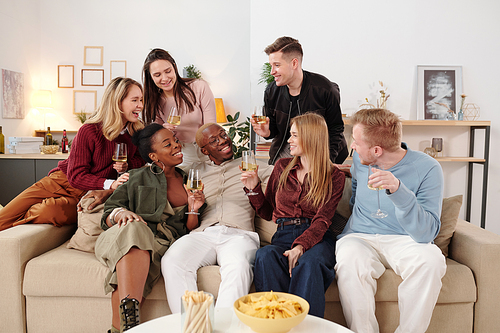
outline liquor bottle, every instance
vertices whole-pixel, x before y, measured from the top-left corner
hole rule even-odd
[[[66,129],[64,129],[63,132],[63,136],[61,141],[61,145],[62,153],[68,153],[68,147],[69,141],[66,134]]]
[[[45,143],[43,144],[48,145],[53,145],[53,138],[51,133],[50,132],[50,127],[47,127],[47,132],[45,136]]]
[[[4,136],[2,132],[2,126],[0,126],[0,154],[4,154],[5,153]]]

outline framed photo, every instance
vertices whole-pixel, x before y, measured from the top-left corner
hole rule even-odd
[[[23,73],[16,72],[5,69],[2,69],[2,87],[3,85],[2,94],[2,101],[1,101],[3,112],[3,118],[10,119],[23,119],[25,115],[24,112],[24,77]]]
[[[73,107],[73,113],[75,114],[84,113],[91,114],[95,111],[96,107],[97,97],[97,91],[78,90],[74,90]]]
[[[453,110],[456,115],[458,109],[462,92],[462,66],[418,66],[417,68],[417,82],[418,86],[417,107],[417,118],[420,120],[446,120],[449,110]]]
[[[110,62],[110,80],[111,80],[117,77],[126,77],[126,70],[127,62],[124,60],[113,60],[111,61]]]
[[[84,49],[84,65],[87,66],[102,66],[103,64],[103,47],[101,46],[85,46]]]
[[[58,65],[58,88],[73,88],[74,86],[74,66],[72,65]]]
[[[81,85],[84,86],[103,86],[104,84],[104,70],[102,69],[82,69],[81,72]]]

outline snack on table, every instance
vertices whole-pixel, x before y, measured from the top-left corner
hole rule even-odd
[[[211,294],[201,291],[197,292],[191,291],[186,291],[182,298],[183,309],[185,312],[183,320],[182,331],[184,333],[211,333],[213,329],[209,313],[210,309],[213,304],[213,297]]]
[[[239,300],[238,309],[243,313],[254,317],[261,318],[278,319],[294,317],[302,313],[303,311],[302,307],[297,301],[281,297],[280,297],[271,291],[259,297],[257,297],[250,295],[243,301]]]

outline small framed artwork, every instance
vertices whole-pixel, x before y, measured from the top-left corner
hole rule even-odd
[[[417,118],[420,120],[447,120],[451,109],[456,114],[458,109],[462,92],[462,66],[419,66],[417,68],[417,82],[418,86],[417,107]]]
[[[22,119],[25,117],[24,110],[24,77],[23,73],[11,71],[6,69],[2,69],[2,84],[3,90],[2,97],[2,101],[1,101],[3,113],[3,118],[10,119]]]
[[[111,61],[110,62],[110,80],[111,80],[117,77],[126,77],[126,70],[127,62],[124,60],[113,60]]]
[[[84,49],[84,65],[87,66],[102,66],[103,64],[103,47],[101,46],[85,46]]]
[[[97,91],[81,90],[74,90],[73,107],[73,114],[85,113],[90,114],[94,112],[96,108],[97,96]]]
[[[104,84],[104,70],[102,69],[82,69],[81,72],[81,85],[84,86],[103,86]]]
[[[61,88],[74,88],[74,66],[72,65],[58,65],[58,87]]]

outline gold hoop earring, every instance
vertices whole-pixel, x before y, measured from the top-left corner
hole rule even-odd
[[[153,161],[150,165],[150,170],[154,175],[158,175],[164,172],[164,170],[165,166],[163,162],[159,161]],[[157,173],[153,171],[153,165],[156,165],[156,162],[160,162],[162,165],[161,167],[162,171]],[[157,165],[158,167],[160,166],[158,165]]]

